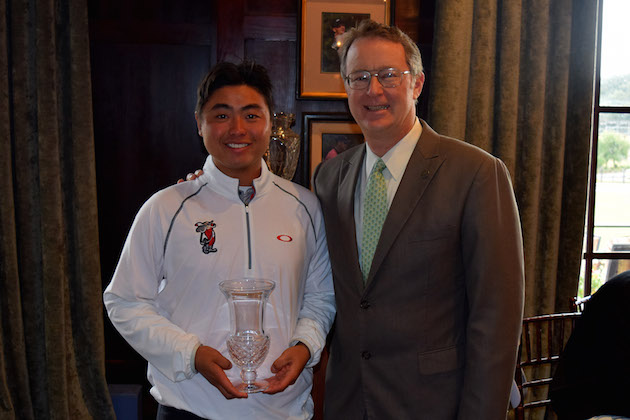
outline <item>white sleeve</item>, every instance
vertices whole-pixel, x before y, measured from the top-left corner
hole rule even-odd
[[[111,282],[104,292],[104,302],[109,318],[117,330],[134,349],[152,365],[172,381],[179,381],[192,377],[196,372],[194,368],[194,355],[201,342],[196,335],[187,333],[161,313],[155,302],[162,279],[164,230],[160,222],[159,211],[151,203],[155,201],[151,198],[140,210],[133,224],[126,241],[117,267]]]
[[[321,354],[326,342],[326,338],[334,319],[336,311],[334,292],[331,269],[323,221],[321,213],[318,207],[315,221],[316,235],[315,251],[309,262],[302,308],[299,313],[297,326],[291,341],[292,345],[300,341],[308,347],[311,354],[311,358],[305,367],[313,367],[319,362]]]

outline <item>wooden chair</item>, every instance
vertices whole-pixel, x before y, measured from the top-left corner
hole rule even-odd
[[[582,298],[576,297],[578,296],[572,298],[572,302],[571,302],[574,309],[578,312],[582,312],[586,303],[591,297],[591,295]]]
[[[577,312],[536,316],[524,319],[521,340],[518,351],[515,380],[521,396],[521,401],[514,411],[515,420],[556,418],[549,406],[548,391],[557,362],[580,314]]]

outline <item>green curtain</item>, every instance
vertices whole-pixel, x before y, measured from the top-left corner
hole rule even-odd
[[[0,4],[0,302],[0,419],[106,419],[115,418],[105,379],[104,347],[92,117],[87,1],[9,0]]]
[[[436,3],[436,14],[428,121],[437,131],[475,144],[504,160],[512,176],[521,217],[524,240],[526,271],[525,316],[567,311],[571,310],[571,299],[577,292],[585,216],[594,78],[597,2],[590,0],[441,0]]]

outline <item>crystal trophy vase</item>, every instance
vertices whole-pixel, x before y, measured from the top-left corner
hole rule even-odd
[[[261,392],[269,386],[266,381],[257,379],[256,369],[260,366],[265,359],[269,351],[270,339],[263,329],[264,312],[268,298],[275,286],[274,281],[263,279],[245,278],[234,280],[226,280],[219,284],[220,289],[227,299],[230,312],[230,334],[227,340],[227,348],[233,362],[241,371],[240,376],[243,382],[234,384],[239,391],[249,393]]]
[[[291,128],[295,121],[295,114],[279,112],[274,114],[273,126],[268,149],[264,156],[264,158],[271,172],[283,178],[290,180],[293,178],[298,162],[300,150],[300,137]]]

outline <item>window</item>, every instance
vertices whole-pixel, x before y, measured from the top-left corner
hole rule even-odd
[[[630,269],[630,49],[627,45],[630,34],[627,18],[630,14],[630,0],[599,0],[597,61],[592,144],[589,178],[589,189],[585,238],[578,296],[587,296],[595,292],[600,285],[616,274]]]

